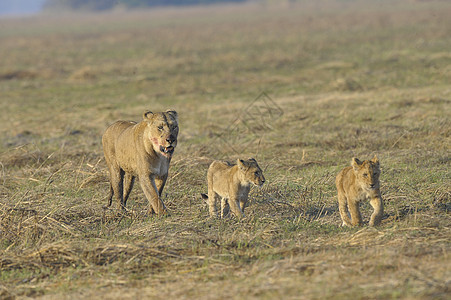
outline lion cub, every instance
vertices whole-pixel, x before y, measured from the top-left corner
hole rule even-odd
[[[255,159],[251,158],[247,160],[238,159],[236,164],[231,164],[227,162],[217,161],[212,162],[208,170],[207,176],[208,182],[208,196],[202,193],[202,198],[206,199],[209,206],[209,212],[211,217],[216,217],[217,213],[216,204],[221,196],[221,219],[225,216],[227,201],[234,215],[240,218],[244,216],[244,209],[246,206],[251,183],[257,186],[262,186],[265,181],[263,174]]]
[[[336,185],[338,192],[339,211],[343,222],[342,226],[349,226],[362,225],[362,218],[359,209],[359,203],[363,200],[369,199],[374,211],[369,222],[370,226],[378,225],[383,215],[383,201],[381,196],[379,179],[380,171],[378,158],[375,155],[372,160],[361,161],[356,158],[352,158],[351,166],[343,169],[336,177]],[[351,216],[351,220],[348,216],[348,208]]]

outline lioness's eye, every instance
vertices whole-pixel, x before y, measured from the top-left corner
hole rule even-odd
[[[163,130],[163,126],[161,124],[159,127],[158,125],[158,130],[162,131]]]
[[[377,172],[373,173],[373,176],[376,176],[377,174]]]
[[[364,173],[363,176],[366,177],[369,175],[366,173]]]

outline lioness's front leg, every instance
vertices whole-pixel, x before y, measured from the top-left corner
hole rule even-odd
[[[380,195],[376,197],[375,197],[370,200],[370,203],[374,210],[372,214],[369,222],[369,226],[375,226],[380,224],[383,214],[383,201]]]
[[[159,196],[157,188],[155,182],[155,176],[153,175],[146,175],[142,176],[139,176],[139,180],[143,191],[149,203],[149,213],[151,213],[153,209],[158,215],[162,215],[166,212],[166,208],[163,203]]]
[[[161,176],[156,176],[155,179],[156,188],[157,188],[159,196],[161,197],[162,196],[162,192],[163,190],[168,177],[168,174]]]

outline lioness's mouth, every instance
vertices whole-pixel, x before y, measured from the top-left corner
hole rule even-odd
[[[171,156],[173,153],[175,149],[173,146],[163,147],[165,146],[160,145],[160,152],[161,152],[166,155]]]

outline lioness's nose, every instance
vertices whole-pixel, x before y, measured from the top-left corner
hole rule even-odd
[[[172,136],[169,136],[166,140],[167,142],[172,144],[175,140],[176,139]]]

